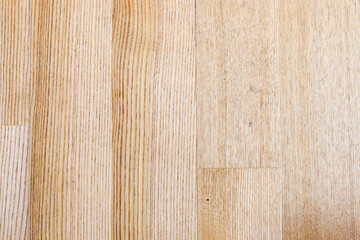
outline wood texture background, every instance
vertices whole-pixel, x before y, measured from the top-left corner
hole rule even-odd
[[[117,0],[1,0],[0,8],[0,239],[337,239],[360,239],[360,2],[355,0]]]

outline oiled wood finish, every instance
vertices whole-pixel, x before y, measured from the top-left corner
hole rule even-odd
[[[281,239],[281,198],[280,169],[198,169],[198,176],[199,232],[199,239]]]
[[[197,69],[197,143],[198,161],[200,167],[279,167],[279,103],[278,60],[276,48],[276,30],[277,0],[198,0],[196,9]]]
[[[112,154],[111,141],[111,17],[112,1],[108,0],[78,1],[66,0],[47,1],[43,0],[32,0],[32,24],[31,105],[31,151],[32,173],[30,210],[31,214],[31,231],[32,239],[110,239],[111,235]]]
[[[114,5],[113,14],[113,46],[112,79],[114,172],[113,205],[113,239],[197,239],[196,181],[195,82],[195,2],[191,0],[174,1],[170,0],[160,1],[134,0],[127,1],[117,0]]]
[[[359,140],[360,108],[359,99],[360,95],[360,5],[358,1],[323,0],[319,1],[295,1],[279,0],[279,41],[281,92],[281,123],[283,187],[283,239],[360,239],[360,187],[359,183],[360,169],[360,144]]]

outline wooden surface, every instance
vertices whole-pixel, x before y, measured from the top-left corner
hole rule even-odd
[[[31,23],[30,0],[2,0],[0,4],[0,100],[0,213],[0,239],[29,239],[30,219],[29,213],[30,173],[29,145],[30,129],[29,124],[30,108],[30,51]]]
[[[277,9],[275,0],[242,0],[228,0],[224,1],[216,0],[197,0],[196,16],[197,62],[197,115],[198,163],[199,167],[211,168],[254,167],[279,167],[279,129],[279,94],[278,53],[276,49],[277,31]]]
[[[113,14],[113,36],[112,95],[114,179],[113,184],[113,239],[196,239],[197,231],[196,184],[196,138],[195,73],[195,43],[194,39],[195,21],[195,3],[191,0],[172,1],[151,1],[145,0],[127,1],[117,0],[114,5]]]
[[[279,4],[279,41],[281,90],[281,120],[283,195],[283,238],[288,239],[360,239],[360,234],[360,167],[360,107],[359,100],[360,94],[360,5],[358,1],[294,1],[292,5],[283,0]]]
[[[80,1],[54,1],[32,0],[32,32],[31,119],[31,170],[32,174],[30,211],[31,215],[31,233],[34,239],[109,239],[111,235],[112,154],[111,95],[111,34],[112,30],[111,17],[112,2],[108,0],[98,0],[87,3]]]
[[[0,239],[29,239],[29,200],[30,178],[30,166],[28,154],[29,125],[24,126],[1,126],[0,151],[0,156],[2,160],[0,164],[1,175],[0,178],[0,217]]]
[[[259,169],[199,169],[198,174],[198,200],[199,214],[198,219],[199,235],[199,239],[281,239],[281,198],[280,169]]]
[[[0,4],[1,36],[0,48],[1,50],[0,57],[1,90],[0,94],[1,100],[1,112],[0,118],[2,126],[12,126],[25,125],[29,123],[29,107],[30,101],[29,97],[30,87],[30,55],[31,21],[30,0],[2,0]]]
[[[360,3],[356,0],[153,0],[2,0],[0,7],[0,239],[337,239],[360,239]]]

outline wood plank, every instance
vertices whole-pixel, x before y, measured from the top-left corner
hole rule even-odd
[[[30,74],[30,29],[31,25],[30,16],[30,0],[18,1],[20,0],[11,1],[5,0],[0,2],[0,239],[29,239],[29,214],[30,166],[28,154],[29,130],[29,104]]]
[[[31,25],[30,16],[30,0],[2,0],[0,3],[0,90],[0,121],[2,125],[24,125],[29,123],[29,100],[30,72],[30,29]]]
[[[197,233],[196,188],[196,145],[195,122],[196,118],[195,91],[195,43],[194,39],[195,21],[195,0],[173,0],[152,1],[142,0],[117,0],[114,5],[113,14],[113,62],[112,75],[114,173],[113,220],[113,239],[196,239]]]
[[[359,82],[360,64],[360,6],[358,1],[323,0],[319,1],[297,1],[279,0],[279,27],[281,106],[281,119],[283,186],[283,239],[360,239],[360,187],[359,183],[360,171],[360,142],[359,137],[360,107],[359,100],[360,86]]]
[[[0,197],[0,239],[29,239],[29,200],[30,178],[30,165],[28,155],[28,147],[29,125],[25,126],[2,126],[0,130]]]
[[[277,167],[279,163],[280,136],[279,131],[279,101],[278,58],[276,49],[277,37],[276,19],[277,11],[277,0],[198,0],[196,9],[197,23],[196,29],[197,49],[197,121],[198,157],[199,167],[209,168],[232,167]]]
[[[30,206],[31,210],[31,239],[111,239],[112,152],[111,143],[111,19],[112,0],[79,1],[65,0],[32,0],[32,58],[31,79],[32,83],[31,94],[31,149],[32,173]]]
[[[198,169],[198,193],[199,215],[199,239],[281,239],[281,194],[280,169]]]

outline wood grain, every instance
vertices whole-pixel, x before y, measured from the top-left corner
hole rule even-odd
[[[197,138],[198,142],[197,146],[199,167],[278,167],[279,163],[279,101],[278,58],[276,49],[277,33],[276,23],[277,7],[277,0],[198,0],[196,10],[197,24],[196,28],[197,50]]]
[[[199,229],[199,239],[281,239],[281,200],[280,169],[198,169],[198,176]]]
[[[113,239],[146,239],[149,235],[149,187],[147,183],[149,178],[150,150],[148,146],[150,144],[151,98],[151,84],[154,74],[154,59],[156,7],[155,3],[151,1],[114,1],[113,15],[112,62],[112,89],[113,161],[113,212],[112,216],[113,226]]]
[[[0,239],[360,239],[360,4],[358,0],[155,0],[2,0],[0,7]]]
[[[30,29],[31,25],[30,12],[30,0],[5,0],[0,2],[0,239],[29,239],[29,210],[30,176],[30,164],[28,151],[29,135],[29,115],[30,67]]]
[[[158,1],[132,0],[123,1],[117,0],[114,5],[113,14],[113,59],[112,76],[114,173],[113,206],[113,239],[196,239],[197,230],[196,191],[196,182],[195,87],[195,43],[194,39],[195,23],[195,0],[181,0],[177,1],[167,0]]]
[[[279,32],[281,91],[281,123],[283,187],[283,239],[360,239],[359,199],[360,149],[359,135],[360,109],[359,101],[360,45],[360,6],[358,1],[341,1],[333,0],[311,1],[295,1],[279,0]]]
[[[112,29],[111,20],[112,0],[79,1],[61,0],[48,1],[42,0],[32,0],[32,52],[31,79],[32,83],[31,94],[31,156],[32,166],[31,199],[31,229],[32,239],[110,239],[111,235],[112,151],[111,144],[111,36]]]
[[[0,53],[0,96],[1,100],[0,119],[2,125],[24,125],[29,123],[29,107],[30,65],[30,29],[31,25],[30,14],[30,0],[2,0],[0,3]]]
[[[25,126],[2,126],[0,130],[0,214],[0,239],[29,239],[29,200],[30,178],[30,165],[28,155],[28,147],[29,125]]]

